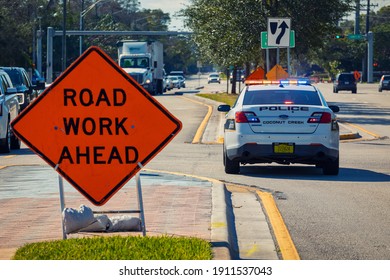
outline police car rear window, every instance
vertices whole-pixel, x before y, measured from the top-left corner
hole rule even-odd
[[[316,92],[310,91],[303,91],[295,90],[291,91],[287,90],[265,90],[257,91],[247,91],[244,96],[243,105],[249,105],[272,104],[291,104],[308,105],[312,105],[321,106],[322,104],[320,98]]]

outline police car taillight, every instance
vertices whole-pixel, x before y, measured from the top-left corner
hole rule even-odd
[[[259,119],[254,112],[250,112],[242,111],[240,112],[236,112],[235,117],[236,124],[237,123],[257,123],[261,121]]]
[[[326,112],[316,112],[311,115],[307,122],[310,123],[331,123],[332,119],[332,117],[330,113]]]

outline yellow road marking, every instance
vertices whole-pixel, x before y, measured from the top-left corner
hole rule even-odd
[[[343,123],[353,127],[366,133],[376,138],[380,138],[381,136],[367,130],[357,125],[353,124],[343,121],[341,122]]]
[[[301,260],[286,226],[274,200],[272,194],[260,191],[256,191],[260,198],[263,204],[266,213],[269,219],[282,256],[283,260]]]
[[[213,110],[211,106],[201,102],[196,101],[192,99],[184,97],[181,97],[195,103],[197,103],[208,107],[208,112],[203,120],[196,133],[193,139],[192,144],[198,144],[201,142],[201,138],[205,130],[212,113]]]
[[[212,228],[225,228],[227,227],[226,223],[220,222],[215,222],[211,224]]]
[[[246,256],[249,257],[255,253],[259,251],[259,246],[257,244],[253,244],[255,245],[252,245],[251,249],[250,249],[246,252]]]

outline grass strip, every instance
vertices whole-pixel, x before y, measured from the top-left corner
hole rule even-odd
[[[167,236],[157,237],[127,236],[128,237],[118,236],[112,236],[110,237],[76,238],[44,242],[40,242],[28,244],[18,249],[15,254],[13,260],[212,260],[212,255],[211,243],[198,238],[178,237]]]
[[[234,94],[220,93],[201,93],[196,95],[205,98],[206,98],[219,102],[232,106],[235,102],[238,96],[239,95]]]

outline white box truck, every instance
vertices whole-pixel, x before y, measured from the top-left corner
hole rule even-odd
[[[163,54],[163,46],[161,42],[153,41],[148,42],[144,41],[123,40],[117,42],[118,52],[118,63],[122,69],[147,90],[151,95],[163,94],[164,75]]]

